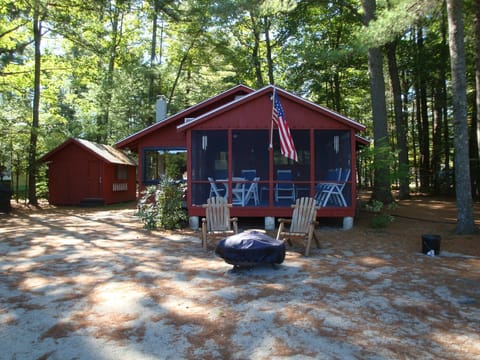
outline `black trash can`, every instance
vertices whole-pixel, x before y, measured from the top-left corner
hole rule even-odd
[[[11,206],[10,199],[11,201],[12,192],[10,188],[10,185],[0,181],[0,212],[9,213],[11,210]]]
[[[427,254],[431,251],[433,250],[435,255],[439,255],[440,254],[440,250],[441,238],[439,235],[431,234],[425,234],[423,235],[422,236],[422,253]]]

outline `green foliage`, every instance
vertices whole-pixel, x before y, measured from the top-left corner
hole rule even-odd
[[[181,180],[186,169],[186,152],[181,152],[177,153],[165,153],[165,161],[166,165],[165,172],[168,177],[172,179]]]
[[[39,0],[43,27],[40,114],[37,155],[41,156],[68,138],[75,137],[112,144],[152,124],[155,116],[153,100],[159,94],[167,96],[169,116],[239,83],[256,88],[268,83],[268,69],[273,69],[273,77],[277,85],[358,121],[368,128],[362,136],[371,137],[373,130],[366,47],[385,43],[394,39],[398,41],[397,58],[402,87],[409,149],[418,148],[420,132],[432,134],[433,129],[417,126],[416,103],[420,99],[418,74],[427,74],[424,86],[428,103],[419,105],[434,110],[438,100],[434,94],[451,79],[441,77],[440,70],[448,64],[445,30],[446,13],[443,3],[436,0],[405,0],[377,1],[377,17],[365,28],[360,1],[260,0],[186,1],[92,1],[66,0],[56,3]],[[32,121],[32,97],[34,62],[32,39],[32,2],[0,0],[0,164],[11,164],[13,173],[25,173],[29,130]],[[394,123],[389,125],[390,146],[385,146],[376,154],[365,152],[368,169],[358,167],[369,179],[362,184],[373,183],[373,177],[386,176],[392,184],[407,170],[397,166],[394,139]],[[431,124],[438,123],[440,162],[449,161],[452,169],[452,138],[453,123],[450,104],[442,110],[447,119],[428,116]],[[467,1],[465,9],[467,39],[474,39],[475,2]],[[467,74],[474,73],[474,40],[467,43]],[[178,180],[182,169],[178,164],[166,170],[168,176]],[[475,94],[474,77],[467,77],[468,94]],[[410,151],[412,175],[420,155]],[[387,109],[390,100],[387,87]],[[422,38],[422,49],[417,45]]]
[[[161,182],[159,195],[157,201],[159,213],[158,222],[159,226],[165,229],[173,229],[180,228],[184,225],[187,218],[185,211],[182,207],[183,194],[180,186],[169,177],[164,177]]]
[[[143,222],[146,229],[151,230],[158,228],[169,229],[175,229],[183,227],[187,219],[186,211],[182,208],[183,194],[182,189],[178,184],[168,177],[164,177],[158,187],[156,186],[149,186],[141,193],[141,197],[139,201],[137,214]]]
[[[137,208],[137,216],[141,219],[144,224],[144,227],[149,230],[157,229],[158,217],[158,213],[157,202],[158,192],[156,186],[148,186],[145,190],[141,192],[141,196],[138,203]]]
[[[389,212],[397,207],[396,203],[392,203],[385,207],[381,201],[373,200],[369,203],[365,205],[366,209],[374,214],[371,220],[371,228],[383,228],[387,226],[394,221],[394,218]]]
[[[371,227],[374,228],[383,228],[387,227],[390,223],[392,223],[394,219],[391,215],[384,213],[380,213],[374,215],[371,220]]]

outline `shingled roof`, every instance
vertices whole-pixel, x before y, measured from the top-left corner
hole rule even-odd
[[[56,153],[71,143],[75,143],[86,149],[86,150],[91,152],[98,157],[110,163],[115,164],[123,165],[136,166],[136,161],[131,158],[126,154],[122,151],[113,147],[108,145],[95,143],[87,140],[75,138],[71,138],[66,141],[45,155],[39,160],[43,161],[47,161]]]

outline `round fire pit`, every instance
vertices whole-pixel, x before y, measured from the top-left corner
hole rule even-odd
[[[280,264],[284,261],[285,255],[285,245],[283,241],[277,240],[259,231],[245,231],[244,232],[230,236],[220,241],[215,248],[215,253],[226,262],[236,267],[251,267],[260,264]]]

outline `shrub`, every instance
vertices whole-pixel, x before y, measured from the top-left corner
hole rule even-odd
[[[394,221],[394,217],[387,211],[394,209],[397,205],[393,203],[386,207],[384,205],[381,201],[376,200],[372,200],[369,204],[366,204],[366,209],[374,214],[371,220],[371,228],[383,228],[387,226]]]
[[[137,214],[141,219],[146,229],[152,230],[159,227],[165,229],[174,229],[181,228],[185,223],[187,219],[187,215],[185,211],[182,207],[183,193],[180,186],[168,177],[164,177],[158,186],[149,186],[141,193],[141,197],[138,204],[138,210]]]
[[[169,178],[164,177],[160,185],[160,192],[157,201],[159,214],[158,223],[159,221],[159,226],[165,229],[172,229],[181,228],[185,223],[187,219],[187,215],[182,206],[183,196],[181,185]]]
[[[148,186],[145,190],[141,192],[141,196],[138,203],[137,208],[138,210],[136,215],[140,217],[141,221],[144,223],[144,227],[149,230],[156,229],[158,220],[157,197],[158,192],[156,186]]]

